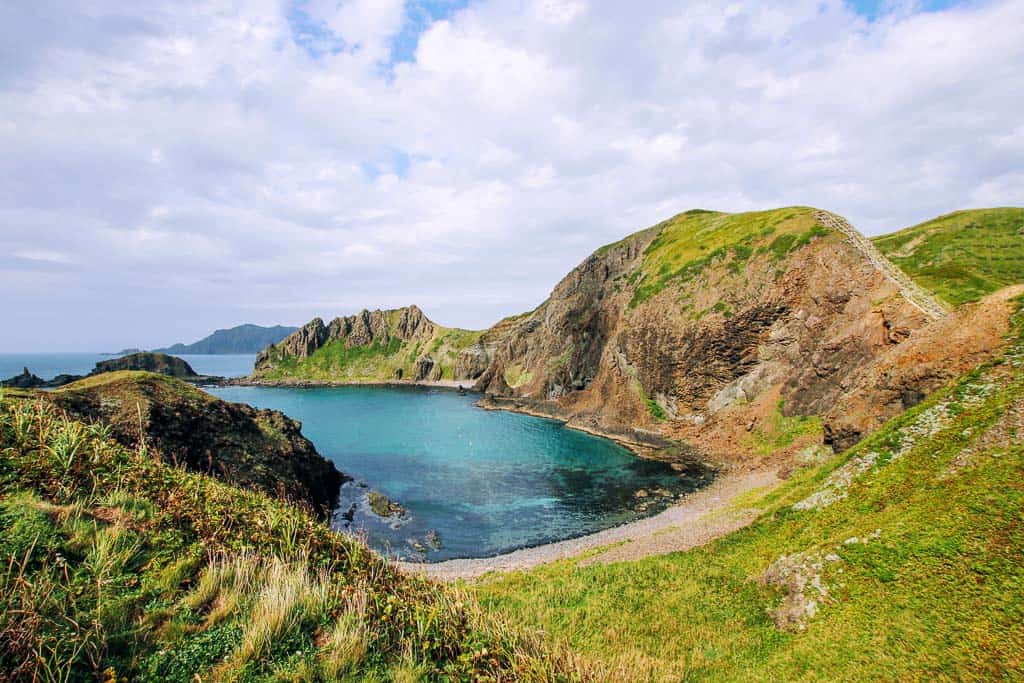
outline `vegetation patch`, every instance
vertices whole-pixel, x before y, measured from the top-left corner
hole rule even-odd
[[[830,234],[827,229],[817,224],[813,209],[805,207],[791,207],[772,211],[732,214],[704,211],[683,213],[658,226],[658,235],[646,248],[642,266],[626,281],[635,288],[629,307],[636,307],[662,291],[672,281],[694,279],[710,266],[723,263],[731,273],[738,274],[744,263],[758,254],[771,254],[773,258],[779,258],[807,244],[816,237]],[[768,238],[774,235],[774,239],[769,243]]]
[[[123,448],[98,429],[63,416],[49,401],[2,398],[0,407],[0,668],[6,680],[325,681],[353,680],[588,680],[590,673],[532,635],[482,613],[473,599],[453,589],[401,574],[356,538],[332,530],[303,511],[261,493],[244,490],[156,461],[143,451]]]
[[[1024,283],[1024,208],[998,208],[994,209],[959,211],[895,233],[874,238],[877,248],[922,286],[953,305],[975,301],[1008,285]]]
[[[766,418],[758,423],[750,433],[750,446],[755,452],[765,455],[788,447],[802,437],[813,436],[820,436],[823,430],[821,418],[816,416],[806,416],[796,415],[788,417],[784,415],[785,401],[780,399],[772,413]]]
[[[517,364],[511,364],[505,368],[504,375],[504,379],[507,385],[512,388],[516,388],[528,384],[532,378],[532,374],[521,366]]]

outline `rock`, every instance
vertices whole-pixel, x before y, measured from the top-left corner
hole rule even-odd
[[[403,376],[403,370],[402,368],[398,368],[394,371],[393,375],[393,379],[398,380],[402,380]]]
[[[0,386],[15,388],[37,388],[45,386],[47,381],[31,373],[29,369],[25,367],[22,373],[0,382]]]
[[[107,376],[107,381],[92,379],[83,387],[72,384],[44,395],[59,407],[78,419],[99,421],[110,425],[113,438],[130,447],[138,446],[140,438],[150,450],[169,463],[214,476],[237,485],[258,489],[310,507],[323,517],[335,506],[341,484],[349,479],[318,453],[312,443],[302,435],[300,423],[277,411],[259,409],[218,399],[178,379],[149,373]]]
[[[90,375],[119,371],[145,371],[180,378],[194,378],[199,377],[187,362],[179,358],[160,353],[154,353],[142,352],[106,361],[98,362]]]
[[[367,496],[369,505],[374,514],[383,518],[404,516],[407,512],[401,505],[391,500],[383,494],[375,491],[370,491]]]
[[[487,349],[483,344],[478,343],[461,351],[456,358],[454,370],[454,375],[459,378],[464,378],[470,380],[476,380],[487,370],[491,360],[491,355]]]
[[[399,309],[369,311],[364,309],[355,315],[335,318],[326,326],[321,318],[316,318],[277,344],[266,348],[257,355],[254,370],[256,375],[271,369],[283,358],[307,358],[330,341],[342,341],[349,347],[367,346],[377,341],[384,345],[393,337],[406,341],[428,341],[434,334],[436,327],[416,305]]]
[[[430,379],[434,370],[435,365],[433,359],[429,357],[424,357],[417,360],[415,366],[415,370],[414,381],[422,381]]]
[[[648,493],[645,489],[640,489],[634,493],[634,497],[639,499],[646,498],[647,498],[649,494]]]
[[[78,375],[61,374],[50,380],[45,380],[35,375],[26,367],[21,374],[15,376],[7,380],[0,381],[0,386],[5,387],[26,389],[45,388],[55,388],[82,379],[84,376]]]

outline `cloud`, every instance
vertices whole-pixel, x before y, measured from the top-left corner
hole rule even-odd
[[[37,332],[76,323],[75,344],[103,348],[162,345],[242,321],[297,323],[370,307],[419,302],[437,322],[479,327],[537,304],[561,275],[600,245],[692,207],[744,210],[791,204],[815,204],[843,213],[868,233],[895,229],[957,208],[1024,203],[1021,112],[1024,108],[1024,0],[998,0],[921,13],[905,2],[867,18],[839,0],[800,0],[784,3],[651,0],[640,10],[627,4],[576,0],[482,0],[452,3],[355,0],[249,0],[228,5],[202,0],[121,5],[69,0],[7,3],[0,13],[0,255],[0,286],[11,293],[0,348],[68,347],[67,338]],[[105,309],[90,323],[89,307]]]

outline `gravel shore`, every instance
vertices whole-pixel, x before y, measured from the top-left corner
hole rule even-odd
[[[731,503],[736,497],[751,490],[774,486],[780,481],[775,468],[744,472],[724,472],[711,485],[688,496],[679,503],[653,516],[582,537],[519,550],[495,557],[474,559],[459,559],[430,564],[401,562],[395,564],[403,570],[442,580],[473,579],[490,572],[505,572],[529,569],[546,563],[577,556],[589,551],[605,548],[602,552],[587,557],[583,563],[611,562],[633,560],[648,556],[680,551],[701,545],[750,523],[757,516],[758,510],[731,510]]]

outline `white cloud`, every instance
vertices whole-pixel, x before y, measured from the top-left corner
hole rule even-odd
[[[36,1],[33,12],[0,10],[0,265],[0,286],[16,293],[0,348],[26,348],[42,314],[56,326],[91,302],[120,300],[85,337],[100,347],[163,344],[257,316],[256,322],[293,322],[369,307],[418,302],[441,323],[483,326],[510,312],[532,308],[560,276],[598,245],[692,207],[743,210],[795,203],[828,206],[870,233],[893,229],[964,206],[1024,204],[1021,112],[1024,108],[1024,0],[999,0],[941,12],[915,13],[906,5],[869,23],[838,0],[779,3],[653,0],[640,6],[576,0],[481,0],[423,29],[412,62],[388,65],[390,49],[409,17],[402,0],[304,0],[305,20],[345,42],[345,50],[314,55],[296,41],[294,18],[277,0],[154,2],[119,6],[82,0]]]

